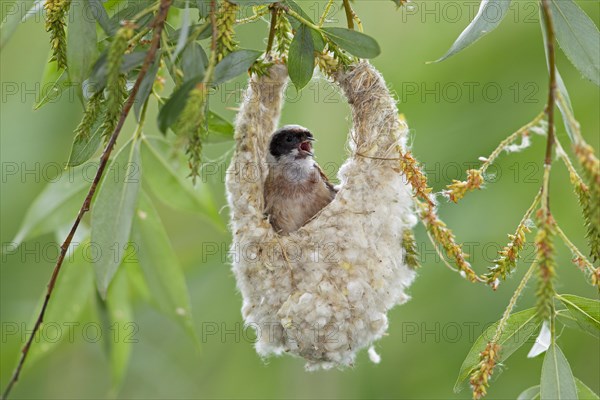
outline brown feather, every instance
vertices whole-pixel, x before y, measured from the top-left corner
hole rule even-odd
[[[336,191],[316,162],[312,168],[302,175],[290,174],[290,165],[276,163],[270,166],[268,175],[264,185],[265,212],[275,230],[282,235],[286,235],[298,229],[309,221],[322,209],[332,201],[335,196]]]

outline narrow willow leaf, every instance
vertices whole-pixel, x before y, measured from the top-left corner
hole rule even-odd
[[[210,0],[195,0],[196,6],[198,8],[199,14],[202,18],[206,18],[209,16],[210,10]]]
[[[296,32],[290,45],[287,64],[290,78],[297,90],[300,90],[308,84],[312,77],[314,69],[314,47],[312,37],[310,33],[310,28],[304,25],[301,25]]]
[[[212,36],[212,25],[208,22],[200,24],[194,24],[190,26],[190,31],[194,32],[195,37],[196,40],[201,40],[209,38]],[[165,28],[170,45],[176,45],[178,39],[181,33],[181,29],[176,30],[172,29],[167,25]],[[197,29],[201,29],[199,32],[195,32]]]
[[[361,58],[373,58],[378,56],[381,51],[378,43],[372,37],[357,31],[344,28],[334,27],[322,29],[323,33],[336,44],[351,54]]]
[[[189,0],[185,0],[185,6],[182,18],[181,27],[179,30],[179,35],[176,47],[171,56],[172,61],[174,61],[182,50],[186,47],[186,44],[188,37],[190,29],[190,15]]]
[[[559,347],[554,342],[548,350],[544,358],[542,369],[540,389],[540,396],[541,400],[570,400],[577,399],[577,391],[575,381],[568,362]]]
[[[568,119],[569,114],[574,116],[568,91],[560,73],[556,67],[556,78],[557,88],[564,100],[565,104],[564,104],[557,99],[556,103],[563,117],[563,122],[567,133],[571,142],[575,142],[575,137],[576,133],[573,131],[573,127],[569,124]],[[545,19],[545,15],[540,8],[540,22],[542,33],[545,54],[546,56],[547,66],[549,70],[548,47],[547,49],[548,40]]]
[[[200,75],[191,78],[175,90],[159,111],[157,119],[158,127],[163,134],[166,134],[167,130],[177,121],[186,104],[190,92],[196,85],[202,81],[203,77],[204,76]]]
[[[208,58],[202,47],[197,42],[192,42],[186,46],[181,55],[180,65],[184,75],[184,80],[195,76],[204,76],[205,70],[208,63]]]
[[[47,63],[44,69],[41,85],[42,90],[41,93],[41,98],[34,106],[34,110],[37,110],[46,104],[61,98],[63,91],[71,86],[66,71],[59,69],[56,61],[52,61]]]
[[[63,226],[74,221],[78,211],[82,204],[91,183],[92,176],[88,176],[90,170],[94,169],[90,163],[84,166],[67,171],[62,170],[57,164],[57,170],[60,174],[55,181],[50,182],[35,199],[27,211],[20,228],[12,243],[15,248],[24,241],[41,235],[53,232]]]
[[[133,262],[128,264],[126,269],[128,276],[128,280],[130,284],[132,296],[133,300],[138,298],[147,303],[152,303],[153,299],[145,279],[138,260],[138,262]],[[137,261],[137,254],[135,257]]]
[[[91,13],[98,22],[101,27],[108,37],[113,36],[116,32],[117,26],[112,23],[104,6],[101,0],[88,0]]]
[[[153,298],[162,311],[180,324],[193,340],[195,344],[199,344],[192,316],[189,296],[183,272],[178,261],[177,255],[170,244],[170,240],[157,212],[146,194],[142,193],[135,216],[132,231],[132,239],[137,244],[138,258],[140,265]]]
[[[136,0],[132,1],[127,1],[127,7],[114,7],[118,11],[111,16],[110,21],[115,27],[119,27],[123,25],[125,21],[131,20],[138,14],[152,5],[155,2],[152,0]],[[148,13],[136,21],[136,25],[141,28],[148,24],[153,18],[153,13]]]
[[[313,38],[314,49],[318,52],[322,52],[325,46],[325,41],[322,36],[321,33],[315,30],[311,29],[310,31]],[[308,15],[297,3],[292,0],[285,0],[284,3],[290,8],[297,13],[303,18],[309,22],[314,23],[312,19]],[[303,24],[298,20],[294,18],[289,18],[289,21],[292,26],[294,30],[298,30]]]
[[[517,400],[539,400],[540,396],[540,385],[536,385],[527,389],[518,395]]]
[[[578,399],[581,400],[599,400],[600,398],[596,393],[595,393],[587,386],[580,380],[577,378],[575,378],[576,387],[577,389]]]
[[[70,5],[67,29],[67,69],[70,82],[77,86],[77,95],[83,100],[82,85],[84,81],[89,75],[94,62],[98,55],[97,44],[96,24],[94,19],[89,18],[88,12],[89,10],[87,2],[72,1]]]
[[[600,301],[573,295],[565,294],[561,295],[557,295],[557,297],[567,308],[572,316],[576,319],[577,323],[582,330],[597,338],[600,338]]]
[[[564,325],[569,328],[574,329],[581,329],[578,323],[577,318],[576,320],[570,312],[570,311],[566,309],[561,309],[563,310],[558,310],[556,313],[556,318]]]
[[[122,265],[114,278],[113,282],[108,291],[106,301],[106,305],[109,322],[109,329],[106,334],[105,341],[108,341],[109,353],[112,381],[112,389],[115,393],[122,384],[129,362],[131,351],[131,344],[136,342],[135,335],[138,329],[137,325],[134,321],[130,298],[126,269],[127,266]]]
[[[96,92],[102,89],[106,86],[108,69],[107,60],[107,54],[105,51],[98,59],[94,65],[89,79],[87,80],[85,84],[93,88],[94,92]],[[143,63],[147,53],[143,51],[138,51],[124,55],[120,70],[121,73],[126,74]]]
[[[227,82],[228,81],[247,71],[262,53],[259,51],[245,49],[241,49],[228,54],[216,65],[214,73],[213,82],[216,85]]]
[[[189,179],[184,178],[188,172],[181,171],[187,167],[185,159],[177,159],[168,161],[163,155],[168,153],[168,145],[163,141],[150,138],[144,138],[142,148],[142,160],[145,172],[144,179],[154,194],[167,205],[175,209],[193,213],[209,219],[223,231],[225,227],[216,205],[210,193],[209,188],[200,178],[194,187]]]
[[[149,68],[141,83],[136,96],[134,106],[134,111],[136,118],[139,122],[141,110],[144,104],[150,95],[160,66],[160,52],[158,52],[155,59]]]
[[[556,37],[562,49],[574,66],[588,79],[600,87],[600,33],[594,23],[576,3],[572,0],[551,0],[550,7],[556,33]]]
[[[94,266],[96,273],[96,282],[99,293],[104,299],[111,281],[114,276],[127,248],[141,180],[140,140],[130,140],[118,153],[112,161],[101,182],[92,209],[92,243],[99,248],[99,255],[94,261]]]
[[[475,42],[488,33],[495,29],[501,22],[506,15],[511,3],[511,0],[482,0],[477,14],[468,26],[459,36],[446,54],[434,62],[440,62],[459,52]]]
[[[16,30],[20,23],[24,22],[32,13],[41,13],[45,0],[24,0],[20,2],[3,2],[3,6],[5,6],[5,10],[2,23],[0,26],[0,50],[4,48],[4,47]],[[27,12],[24,16],[22,11],[27,9]]]
[[[208,111],[208,120],[209,134],[205,140],[205,143],[215,143],[233,140],[234,136],[234,125],[224,118],[213,111]]]
[[[505,328],[500,337],[498,343],[501,347],[498,363],[502,363],[507,359],[518,349],[523,346],[537,329],[540,323],[536,316],[536,312],[535,307],[512,314],[508,319]],[[470,375],[474,368],[478,365],[480,353],[484,350],[487,344],[494,336],[498,323],[498,321],[484,331],[484,333],[476,340],[465,359],[461,367],[458,378],[454,387],[454,392],[459,392],[463,387],[463,383]],[[499,370],[496,374],[500,374]]]
[[[89,260],[92,254],[89,239],[79,246],[75,251],[69,250],[56,283],[52,298],[48,305],[44,319],[44,324],[42,330],[45,334],[39,335],[39,342],[35,342],[31,348],[27,363],[27,368],[31,367],[44,356],[50,353],[60,343],[70,336],[69,331],[73,334],[79,322],[83,311],[94,293],[93,276],[93,270],[89,264]],[[35,309],[35,318],[41,307],[46,293],[44,293]],[[32,324],[26,328],[32,329]]]

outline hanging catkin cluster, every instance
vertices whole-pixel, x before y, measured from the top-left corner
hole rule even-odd
[[[270,76],[252,77],[237,119],[235,153],[227,175],[228,199],[231,209],[233,271],[243,298],[242,311],[245,321],[257,330],[256,350],[262,356],[290,353],[307,359],[307,369],[327,368],[352,365],[357,352],[382,337],[388,328],[387,310],[408,300],[406,292],[416,273],[406,265],[402,248],[403,232],[416,224],[410,188],[398,167],[398,149],[403,148],[408,129],[398,118],[396,106],[381,75],[368,62],[362,62],[334,76],[335,83],[341,87],[352,109],[353,125],[349,138],[351,156],[339,170],[340,189],[334,200],[303,227],[287,236],[276,234],[263,214],[263,185],[267,172],[266,157],[270,136],[277,127],[287,75],[286,67],[277,63],[270,69]],[[373,360],[379,357],[371,352]]]

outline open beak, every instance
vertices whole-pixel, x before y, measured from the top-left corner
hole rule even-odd
[[[312,149],[312,144],[311,142],[315,140],[311,138],[304,141],[299,144],[299,151],[304,154],[312,156],[314,155]]]

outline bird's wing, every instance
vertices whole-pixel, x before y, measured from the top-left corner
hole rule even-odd
[[[336,189],[332,183],[331,183],[326,175],[317,163],[315,163],[314,166],[317,170],[322,180],[330,191],[333,193],[337,193],[338,190]]]

